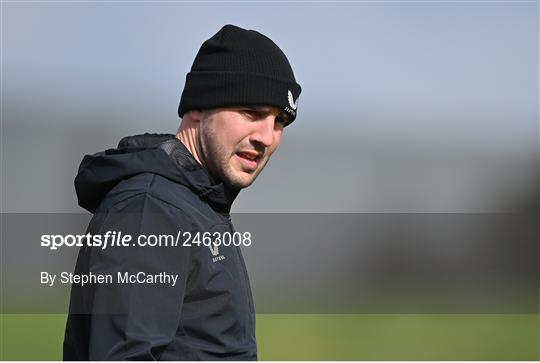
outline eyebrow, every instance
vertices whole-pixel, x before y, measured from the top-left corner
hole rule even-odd
[[[246,108],[259,112],[267,114],[272,113],[272,107],[264,106],[245,106]],[[274,108],[279,111],[278,116],[284,119],[286,123],[286,124],[290,122],[289,116],[283,111],[278,109],[278,108]]]

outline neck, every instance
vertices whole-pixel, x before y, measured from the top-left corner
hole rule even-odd
[[[205,167],[203,160],[200,155],[200,150],[198,146],[198,140],[197,136],[198,134],[197,130],[193,127],[186,128],[182,128],[176,133],[176,138],[179,139],[190,152],[198,163],[202,166]]]

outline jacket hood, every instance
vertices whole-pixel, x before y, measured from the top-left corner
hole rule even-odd
[[[93,213],[110,190],[123,180],[142,173],[152,173],[157,174],[189,188],[202,199],[209,203],[213,208],[221,212],[229,212],[232,203],[240,191],[228,188],[222,181],[214,181],[204,168],[197,162],[187,148],[172,134],[148,134],[123,137],[116,149],[111,149],[91,155],[85,155],[80,165],[75,181],[75,188],[80,206]]]

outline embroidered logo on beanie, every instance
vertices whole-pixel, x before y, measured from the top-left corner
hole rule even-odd
[[[289,89],[288,94],[288,100],[290,107],[294,110],[298,109],[297,108],[297,106],[298,100],[294,101],[294,98],[292,93]]]

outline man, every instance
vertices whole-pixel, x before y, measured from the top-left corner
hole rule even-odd
[[[263,169],[280,142],[283,128],[295,120],[298,96],[301,90],[285,55],[271,40],[258,32],[227,25],[202,45],[187,76],[179,107],[182,122],[176,135],[145,134],[122,139],[118,148],[84,157],[75,181],[79,204],[94,214],[87,233],[104,235],[108,231],[134,237],[126,245],[84,246],[79,253],[75,274],[95,277],[92,284],[73,284],[64,344],[64,360],[217,360],[257,360],[254,307],[247,273],[239,246],[224,244],[224,236],[235,234],[229,215],[231,205],[240,190],[250,185]],[[179,245],[144,245],[137,243],[139,237],[166,235],[182,237]],[[212,236],[212,243],[196,243],[196,235]],[[258,241],[241,234],[245,246]]]

